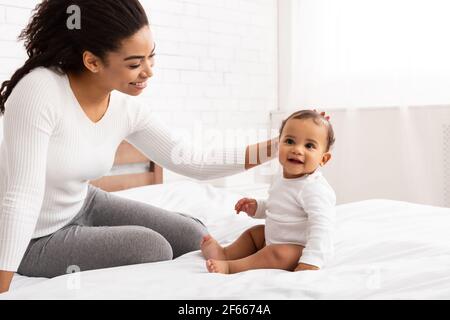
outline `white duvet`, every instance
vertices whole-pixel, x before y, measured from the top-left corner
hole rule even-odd
[[[372,200],[338,206],[335,245],[336,257],[324,270],[293,273],[279,270],[254,270],[232,275],[212,274],[207,272],[200,252],[192,252],[172,261],[129,266],[78,273],[51,279],[35,279],[17,276],[13,280],[12,290],[8,294],[0,295],[0,299],[450,299],[450,209],[385,200]],[[213,236],[223,243],[231,242],[245,229],[259,222],[242,215],[237,216],[233,209],[235,203],[243,194],[193,182],[179,182],[157,186],[150,186],[119,192],[121,196],[149,203],[169,209],[188,213],[203,220]]]

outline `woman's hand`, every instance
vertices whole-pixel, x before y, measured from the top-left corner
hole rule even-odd
[[[243,198],[236,203],[235,208],[235,209],[238,215],[241,211],[245,212],[251,217],[255,216],[257,208],[257,202],[255,199]]]
[[[307,264],[301,263],[300,262],[294,271],[296,272],[299,271],[316,270],[319,270],[319,268],[315,266]]]
[[[279,137],[270,140],[247,146],[245,156],[245,169],[248,170],[257,166],[273,159],[277,157],[278,153],[278,149]]]

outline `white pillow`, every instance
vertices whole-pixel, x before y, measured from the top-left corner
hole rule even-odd
[[[201,183],[193,181],[179,181],[158,185],[154,185],[142,187],[115,192],[119,196],[143,202],[172,211],[185,213],[200,219],[204,222],[209,223],[225,218],[236,215],[234,208],[235,203],[243,196],[241,194],[220,188],[216,188],[206,183]]]

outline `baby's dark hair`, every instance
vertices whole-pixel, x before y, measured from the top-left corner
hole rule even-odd
[[[318,125],[322,125],[326,126],[327,130],[327,143],[326,152],[328,152],[334,144],[335,142],[334,130],[329,120],[319,113],[315,111],[311,110],[302,110],[294,113],[287,118],[283,121],[279,133],[281,139],[284,128],[289,119],[300,119],[302,120],[307,119],[311,119]]]

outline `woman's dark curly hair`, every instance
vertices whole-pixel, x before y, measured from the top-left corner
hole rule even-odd
[[[82,57],[84,51],[90,51],[106,63],[105,58],[108,52],[116,51],[120,47],[121,41],[133,35],[143,27],[150,24],[145,11],[138,0],[44,0],[35,7],[32,17],[28,25],[19,36],[19,40],[24,40],[28,58],[24,65],[14,72],[10,80],[3,82],[0,88],[0,115],[4,114],[6,101],[19,81],[32,70],[38,67],[54,68],[58,72],[66,73],[70,72],[79,74],[85,70]],[[72,15],[70,9],[77,5],[79,9],[81,26],[75,28],[69,27],[68,21]]]

